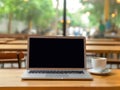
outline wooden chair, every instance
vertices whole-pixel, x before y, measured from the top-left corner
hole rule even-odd
[[[116,59],[118,60],[114,59],[115,60],[111,59],[108,59],[107,62],[107,64],[110,64],[110,68],[112,68],[112,65],[117,65],[117,68],[120,68],[120,60]]]
[[[107,64],[110,65],[110,68],[120,68],[120,58],[119,58],[119,52],[113,53],[111,52],[106,53],[106,58],[107,58]],[[114,65],[114,66],[113,66]],[[115,66],[115,67],[114,67]]]
[[[120,69],[120,58],[118,57],[119,55],[119,53],[114,53],[116,54],[109,52],[105,53],[96,53],[96,55],[94,56],[103,57],[107,58],[107,63],[109,66],[109,68],[114,68],[113,66],[114,64],[116,69],[116,67]]]
[[[4,68],[4,64],[7,63],[18,63],[18,68],[21,68],[21,62],[24,57],[24,54],[21,52],[0,52],[0,63],[1,63],[3,68]]]

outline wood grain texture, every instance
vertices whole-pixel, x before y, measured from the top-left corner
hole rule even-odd
[[[0,72],[0,90],[9,90],[7,89],[12,90],[82,90],[80,89],[85,90],[109,90],[107,89],[112,90],[120,90],[120,70],[118,69],[116,69],[112,70],[112,71],[109,75],[103,76],[96,75],[92,75],[94,79],[93,81],[87,81],[71,80],[73,81],[67,80],[21,80],[21,76],[24,70],[25,69],[1,69]]]

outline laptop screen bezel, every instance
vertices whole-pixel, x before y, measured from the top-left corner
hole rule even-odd
[[[27,49],[28,47],[27,54],[27,58],[26,65],[27,63],[26,67],[27,65],[27,70],[75,70],[86,69],[86,41],[85,37],[81,36],[77,37],[71,36],[61,37],[63,36],[29,36],[28,38],[28,42]],[[56,39],[83,39],[84,41],[84,47],[83,45],[84,49],[84,68],[30,68],[29,65],[29,53],[30,49],[29,51],[30,47],[29,49],[30,43],[30,39],[32,39],[33,38],[49,38],[53,39],[51,38]]]

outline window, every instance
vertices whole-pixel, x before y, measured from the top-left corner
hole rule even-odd
[[[6,33],[11,34],[15,33],[16,34],[29,34],[50,35],[59,35],[76,36],[80,36],[80,35],[88,37],[99,37],[99,21],[101,21],[103,22],[105,26],[105,30],[104,34],[108,33],[117,34],[119,33],[119,26],[120,28],[119,19],[120,19],[119,14],[120,5],[119,4],[116,0],[0,0],[0,34],[4,34]]]

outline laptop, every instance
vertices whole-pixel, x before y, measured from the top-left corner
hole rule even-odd
[[[46,37],[34,36],[28,38],[28,46],[27,63],[27,68],[22,75],[22,79],[68,79],[85,80],[90,80],[94,79],[92,77],[86,69],[86,54],[85,37]]]

